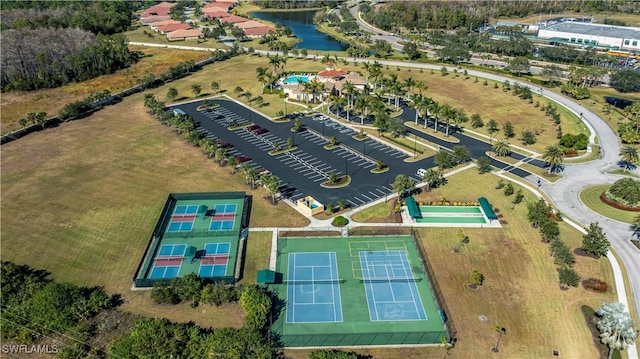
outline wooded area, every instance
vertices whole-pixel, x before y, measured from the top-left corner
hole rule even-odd
[[[0,40],[2,45],[0,77],[2,81],[2,91],[11,90],[22,90],[26,91],[59,86],[69,82],[82,81],[101,75],[112,73],[117,70],[129,66],[136,58],[128,51],[126,38],[118,33],[127,29],[130,25],[133,8],[132,3],[124,1],[78,2],[30,2],[2,1],[1,24],[2,30]]]
[[[402,28],[410,30],[417,29],[455,29],[460,28],[473,29],[492,19],[503,17],[521,17],[540,13],[545,14],[569,11],[590,14],[594,12],[608,11],[626,13],[633,13],[634,9],[637,10],[637,5],[624,1],[516,1],[426,1],[422,2],[412,1],[405,2],[391,2],[375,8],[365,4],[361,8],[364,18],[385,31]]]

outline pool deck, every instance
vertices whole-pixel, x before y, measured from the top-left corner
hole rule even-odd
[[[502,228],[499,220],[488,221],[490,223],[421,223],[417,222],[409,216],[408,211],[404,205],[401,209],[401,215],[403,224],[407,225],[411,225],[413,227],[441,227],[445,228],[456,227],[479,228]]]

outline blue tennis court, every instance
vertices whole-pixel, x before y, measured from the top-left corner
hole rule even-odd
[[[402,250],[393,250],[389,251],[360,251],[359,254],[368,307],[371,321],[426,320],[426,315],[411,268],[406,251]]]
[[[224,277],[226,274],[229,256],[229,252],[231,245],[230,243],[207,243],[205,246],[205,254],[201,257],[201,261],[199,271],[199,277]]]
[[[149,278],[154,279],[170,279],[178,277],[179,272],[183,261],[187,246],[186,244],[177,244],[175,245],[162,245],[157,257],[155,258],[153,267]]]
[[[288,254],[287,300],[286,305],[286,323],[306,323],[343,322],[337,263],[335,252],[296,252]]]
[[[168,228],[168,232],[187,232],[192,230],[193,228],[193,221],[191,222],[182,221],[180,222],[172,222],[170,223]]]
[[[199,206],[197,205],[177,205],[175,209],[174,214],[197,214],[198,212]]]
[[[233,230],[234,226],[237,208],[237,204],[218,204],[214,206],[214,213],[211,218],[211,221],[209,227],[209,231]]]
[[[235,215],[237,211],[237,205],[235,204],[218,204],[214,206],[214,211],[216,214],[221,213],[229,214],[233,214]]]
[[[178,244],[174,245],[163,245],[160,247],[159,256],[183,256],[186,250],[187,245],[185,244]]]

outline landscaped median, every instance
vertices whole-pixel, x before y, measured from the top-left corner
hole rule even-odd
[[[408,121],[403,124],[408,127],[419,131],[426,134],[437,138],[444,141],[452,143],[458,143],[461,141],[457,137],[450,135],[447,136],[438,131],[439,132],[434,132],[432,128],[430,127],[425,128],[419,124],[417,126],[414,122]],[[447,125],[442,124],[438,127],[443,127]]]
[[[328,180],[324,182],[321,183],[321,187],[326,188],[340,188],[345,187],[350,184],[351,180],[351,176],[345,175],[339,177],[335,176],[335,173],[331,173]]]
[[[268,153],[270,156],[274,156],[291,151],[296,150],[297,148],[297,146],[292,146],[290,147],[286,147],[286,148],[270,150]]]

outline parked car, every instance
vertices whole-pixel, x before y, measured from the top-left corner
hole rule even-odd
[[[252,159],[247,156],[241,155],[236,157],[236,161],[239,163],[242,163],[247,162],[251,160]]]
[[[218,146],[222,148],[230,148],[234,146],[230,143],[224,141],[220,141],[219,143],[218,141]]]
[[[255,135],[259,135],[269,132],[266,128],[260,128],[254,131],[253,132]]]
[[[252,125],[248,127],[247,128],[248,131],[254,131],[260,128],[260,126],[253,124],[255,125]]]

